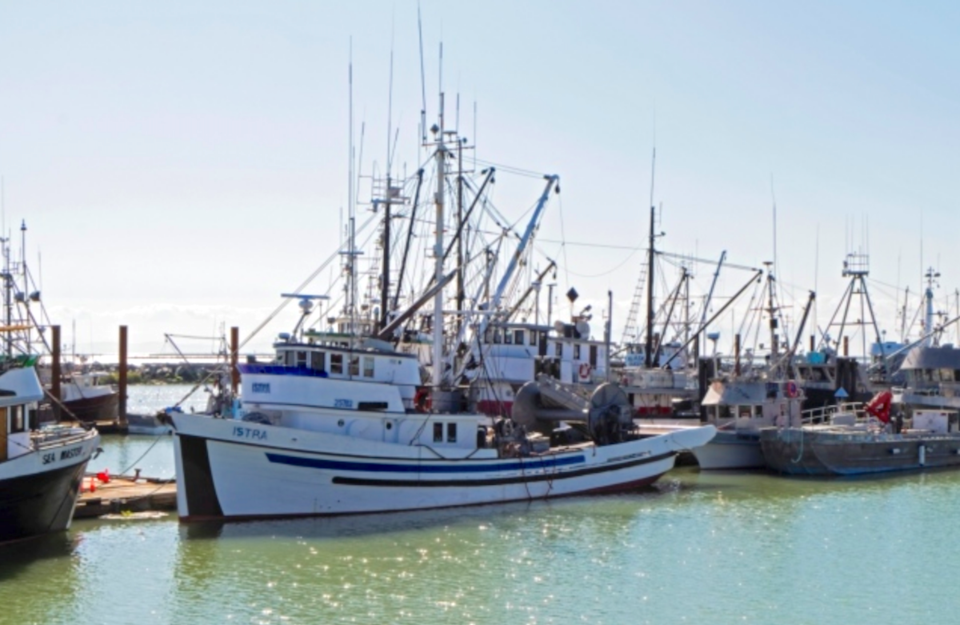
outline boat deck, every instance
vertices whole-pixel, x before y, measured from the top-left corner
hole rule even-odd
[[[109,483],[103,484],[97,481],[95,491],[89,491],[90,480],[94,477],[88,474],[83,481],[83,491],[79,497],[79,501],[74,514],[74,519],[94,518],[107,514],[122,514],[126,512],[175,511],[177,487],[175,481],[165,481],[140,479],[136,481],[130,478],[114,477]]]

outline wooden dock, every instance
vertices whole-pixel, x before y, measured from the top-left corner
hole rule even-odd
[[[151,480],[143,479],[135,480],[124,477],[115,477],[105,484],[89,475],[84,478],[83,487],[74,515],[75,519],[93,518],[108,514],[123,514],[127,512],[176,511],[176,483],[172,481]],[[90,493],[89,488],[91,479],[96,480],[96,490]]]

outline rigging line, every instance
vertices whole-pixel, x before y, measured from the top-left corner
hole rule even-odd
[[[565,242],[566,240],[562,204],[562,196],[558,201],[560,221],[561,231],[561,249],[564,260],[564,270],[567,284],[570,284],[570,277],[569,279],[570,272],[568,268],[569,264]]]
[[[476,162],[482,165],[496,167],[498,171],[503,170],[513,174],[518,175],[540,178],[543,178],[546,174],[543,172],[538,172],[500,163],[495,162],[482,159],[476,158]]]
[[[278,305],[268,317],[255,328],[239,346],[238,349],[242,349],[291,302],[295,298],[284,298],[282,302]],[[341,254],[341,250],[339,248],[332,254],[294,290],[290,292],[297,295],[305,288]],[[360,227],[361,232],[372,223],[377,220],[377,215],[373,214]]]
[[[612,274],[621,268],[631,260],[640,250],[634,250],[622,261],[609,270],[594,274],[583,274],[572,271],[564,267],[564,269],[567,273],[579,278],[594,278],[601,277]],[[549,259],[546,253],[539,249],[536,250]]]

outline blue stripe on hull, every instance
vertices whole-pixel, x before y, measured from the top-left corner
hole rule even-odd
[[[466,464],[467,461],[459,460],[449,461],[459,464],[437,464],[437,461],[412,461],[407,464],[391,464],[345,461],[315,458],[307,458],[267,452],[266,457],[272,463],[311,468],[365,472],[439,474],[448,473],[487,473],[495,471],[518,471],[536,469],[547,469],[585,463],[584,455],[580,455],[548,459],[534,458],[524,461],[509,462],[487,461],[476,461]]]

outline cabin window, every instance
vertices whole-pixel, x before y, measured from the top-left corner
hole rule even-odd
[[[331,353],[330,358],[330,372],[333,374],[343,374],[343,354],[339,353]]]
[[[23,415],[23,410],[22,406],[14,406],[9,409],[11,426],[9,431],[12,433],[19,433],[25,431],[25,427]]]
[[[360,372],[359,360],[359,356],[355,355],[351,355],[349,361],[349,375],[354,376],[359,376]]]
[[[561,343],[556,343],[555,348],[555,356],[558,358],[562,358],[563,354],[563,344]]]
[[[296,366],[301,367],[306,367],[307,361],[307,351],[296,351]]]
[[[495,329],[493,333],[493,341],[491,341],[495,344],[500,344],[502,341],[501,333],[499,329]]]
[[[944,382],[951,382],[955,381],[954,377],[954,373],[952,369],[940,369],[940,380]]]
[[[538,333],[534,331],[530,331],[530,345],[533,346],[537,346],[538,344]]]
[[[723,419],[727,419],[732,418],[733,414],[729,405],[722,405],[717,407],[718,413],[718,418]]]
[[[589,362],[592,367],[596,367],[598,359],[598,347],[595,345],[591,345],[589,349],[590,349]]]
[[[374,357],[370,356],[363,356],[363,376],[371,378],[374,377]]]
[[[513,337],[512,333],[508,330],[504,330],[504,343],[507,344],[513,344]]]
[[[29,429],[39,429],[39,421],[38,417],[37,410],[33,404],[28,410],[27,414],[28,420],[27,424]]]
[[[579,360],[580,358],[581,352],[581,348],[580,344],[574,344],[573,349],[573,359],[575,360]]]
[[[311,359],[310,368],[319,371],[325,371],[325,352],[311,352]]]
[[[443,442],[443,423],[433,423],[433,442],[438,443]]]
[[[514,330],[514,340],[515,344],[520,345],[524,344],[524,330]]]
[[[295,366],[295,356],[294,352],[288,351],[284,352],[281,360],[282,364],[289,366]]]
[[[457,439],[457,423],[447,423],[447,443],[456,443]]]

